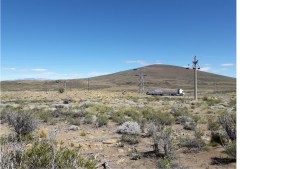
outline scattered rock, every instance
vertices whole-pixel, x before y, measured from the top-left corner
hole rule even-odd
[[[124,153],[125,151],[122,149],[118,149],[119,154],[120,153]]]
[[[116,139],[110,139],[102,141],[103,144],[116,144],[118,140]]]
[[[69,130],[76,131],[80,129],[80,127],[78,126],[72,125],[67,129]]]
[[[126,159],[122,158],[120,159],[115,163],[119,164],[124,162],[125,160]]]
[[[213,106],[210,107],[213,109],[225,109],[225,106],[220,104]]]

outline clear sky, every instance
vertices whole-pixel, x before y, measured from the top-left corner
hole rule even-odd
[[[190,64],[196,54],[202,70],[227,76],[236,77],[236,0],[230,0],[99,0],[1,0],[1,80],[32,78],[54,79],[88,77],[116,72],[156,63],[183,66]]]

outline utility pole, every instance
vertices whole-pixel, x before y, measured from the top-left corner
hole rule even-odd
[[[200,70],[200,66],[198,64],[198,60],[196,56],[195,55],[193,62],[192,62],[193,64],[192,69],[194,69],[194,100],[198,101],[196,100],[198,100],[197,97],[197,72],[199,68]],[[185,69],[189,69],[189,67],[188,67]]]

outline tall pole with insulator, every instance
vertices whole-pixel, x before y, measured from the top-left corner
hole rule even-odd
[[[194,59],[192,63],[193,63],[192,67],[189,66],[185,68],[188,69],[192,69],[190,68],[194,69],[194,100],[198,101],[197,100],[197,73],[199,68],[200,70],[200,66],[198,65],[198,61],[197,56],[194,56]]]

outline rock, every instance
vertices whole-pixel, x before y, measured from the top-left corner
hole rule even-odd
[[[225,109],[225,106],[218,104],[219,105],[211,106],[212,109]]]
[[[122,149],[118,149],[119,154],[120,153],[124,153],[125,151]]]
[[[72,125],[67,129],[70,130],[76,131],[80,129],[80,127],[78,126]]]
[[[117,143],[117,139],[110,139],[102,141],[103,144],[113,144]]]
[[[115,163],[119,164],[124,162],[125,160],[126,159],[122,158],[120,159]]]

